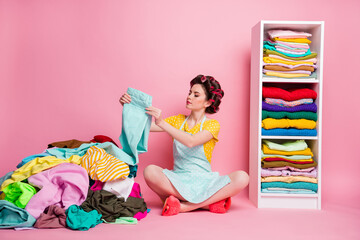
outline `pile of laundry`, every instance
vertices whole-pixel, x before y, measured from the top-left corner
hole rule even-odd
[[[141,195],[139,184],[134,181],[137,172],[138,154],[146,152],[151,119],[145,112],[145,108],[151,105],[151,97],[137,90],[129,88],[128,92],[132,97],[132,103],[123,107],[123,120],[122,133],[120,137],[121,150],[111,138],[103,135],[96,135],[91,141],[80,141],[75,139],[50,143],[45,151],[25,158],[17,165],[17,169],[0,178],[0,228],[14,228],[18,230],[26,228],[68,228],[76,230],[87,230],[101,223],[134,224],[145,217],[149,211],[145,202]]]

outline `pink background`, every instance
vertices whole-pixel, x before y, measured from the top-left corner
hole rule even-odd
[[[271,1],[166,1],[10,1],[0,0],[0,48],[1,160],[0,176],[12,170],[26,156],[42,152],[50,142],[72,139],[87,140],[98,134],[108,135],[117,142],[121,131],[121,106],[117,101],[129,86],[153,95],[153,105],[162,109],[164,117],[186,112],[185,102],[190,80],[198,74],[212,75],[220,81],[225,93],[220,112],[212,117],[217,119],[221,125],[220,140],[213,153],[213,170],[226,174],[239,169],[248,171],[249,105],[251,28],[260,20],[325,20],[323,120],[323,203],[337,203],[357,207],[359,202],[360,162],[356,150],[358,146],[360,112],[356,103],[360,84],[358,71],[360,7],[360,1],[316,1],[304,0],[295,6],[284,0]],[[148,153],[142,155],[137,180],[142,186],[144,196],[155,197],[143,182],[142,169],[149,164],[156,164],[168,168],[172,166],[172,151],[171,138],[165,134],[151,133]],[[241,195],[247,197],[247,189]]]

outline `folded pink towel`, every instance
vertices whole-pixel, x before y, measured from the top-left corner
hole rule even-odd
[[[31,176],[27,179],[30,184],[40,188],[41,190],[32,197],[28,203],[25,209],[27,211],[37,219],[45,209],[45,208],[51,205],[55,205],[66,209],[73,204],[80,205],[84,202],[87,196],[89,185],[89,180],[88,175],[85,169],[78,165],[70,163],[64,163],[55,167]]]

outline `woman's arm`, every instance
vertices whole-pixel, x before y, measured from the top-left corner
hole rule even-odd
[[[172,126],[162,119],[161,114],[161,110],[154,107],[150,107],[146,108],[147,112],[146,113],[154,117],[155,119],[155,123],[161,130],[166,132],[172,137],[181,143],[188,147],[193,147],[204,144],[205,143],[209,141],[213,138],[212,134],[208,131],[204,130],[196,134],[192,135],[178,129]]]
[[[150,132],[163,132],[164,130],[158,126],[153,122],[151,123]]]
[[[119,101],[123,107],[124,104],[127,104],[131,102],[131,96],[129,94],[125,93],[124,93],[119,100]],[[151,124],[150,131],[153,132],[161,132],[164,130],[159,127],[153,122]]]

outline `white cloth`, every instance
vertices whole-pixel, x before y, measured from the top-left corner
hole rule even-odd
[[[126,201],[130,194],[133,186],[134,184],[134,178],[127,178],[125,179],[119,179],[105,182],[103,189],[116,195],[118,198],[123,197],[125,200]]]

